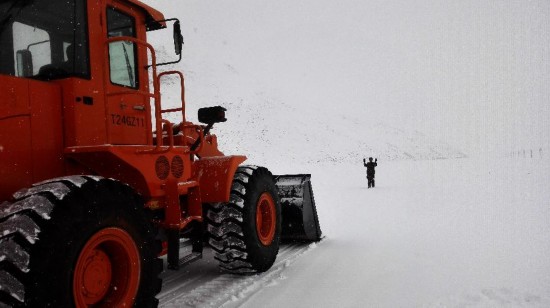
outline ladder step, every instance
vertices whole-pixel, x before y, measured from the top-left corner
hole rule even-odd
[[[172,109],[165,109],[161,110],[161,113],[168,113],[182,111],[184,110],[181,108],[174,108]]]
[[[202,258],[202,253],[196,252],[192,252],[192,253],[184,257],[179,260],[179,266],[182,267],[191,263]]]

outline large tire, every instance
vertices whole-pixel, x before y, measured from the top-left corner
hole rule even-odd
[[[4,305],[18,307],[122,307],[157,307],[159,302],[155,297],[160,290],[162,282],[159,275],[162,270],[162,261],[157,257],[161,247],[160,242],[155,240],[156,232],[139,196],[128,186],[114,180],[84,176],[71,176],[37,184],[32,187],[15,193],[13,202],[0,204],[0,286],[0,308]]]
[[[207,209],[206,218],[209,243],[215,252],[215,257],[219,262],[221,268],[228,272],[237,274],[264,272],[272,266],[278,254],[281,231],[281,208],[272,174],[265,168],[253,166],[242,166],[236,171],[232,185],[229,203],[223,203],[211,204]]]

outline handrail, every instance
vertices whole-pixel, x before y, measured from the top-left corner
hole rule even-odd
[[[162,113],[176,112],[181,111],[182,119],[182,123],[186,123],[185,110],[185,91],[184,76],[182,72],[176,71],[164,71],[166,72],[162,72],[157,76],[159,88],[160,91],[160,81],[162,77],[170,75],[178,75],[180,79],[180,83],[181,91],[180,95],[181,97],[181,107],[179,108],[174,108],[170,109],[160,110],[160,117],[162,117]],[[185,130],[182,130],[183,137],[184,139],[182,140],[186,140]],[[160,94],[158,98],[161,98]]]
[[[125,90],[107,93],[105,90],[105,102],[108,97],[129,94],[136,94],[145,96],[153,99],[155,108],[156,144],[155,148],[151,150],[140,151],[137,153],[163,153],[169,151],[174,148],[173,124],[167,120],[162,119],[162,113],[178,112],[181,111],[182,117],[182,123],[186,123],[185,114],[185,85],[183,73],[178,71],[168,71],[157,74],[157,62],[155,50],[152,45],[143,40],[132,37],[124,36],[108,38],[105,42],[105,59],[110,60],[108,45],[113,42],[122,41],[132,42],[138,45],[144,46],[150,51],[152,64],[145,66],[147,68],[152,67],[152,76],[153,92],[137,90]],[[181,108],[162,109],[160,90],[161,78],[168,75],[178,75],[180,79],[181,91]],[[164,148],[163,133],[163,124],[167,127],[169,140],[168,148]],[[110,80],[110,69],[105,69],[105,80]],[[107,125],[107,140],[111,143],[109,128]],[[201,137],[204,133],[201,126],[199,132]],[[106,118],[108,118],[108,108],[105,108]],[[182,129],[184,141],[185,139],[185,129]],[[194,153],[199,151],[189,151]],[[107,66],[110,67],[109,62]]]

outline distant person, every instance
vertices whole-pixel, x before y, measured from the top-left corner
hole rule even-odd
[[[377,165],[377,158],[373,163],[373,158],[371,157],[369,157],[369,162],[367,163],[365,158],[363,159],[364,163],[364,165],[367,169],[367,177],[366,175],[368,182],[368,188],[374,188],[375,186],[375,168]]]

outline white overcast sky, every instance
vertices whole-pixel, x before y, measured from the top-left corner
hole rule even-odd
[[[488,151],[503,154],[513,150],[548,148],[550,135],[549,79],[550,71],[550,1],[408,0],[301,0],[223,0],[162,1],[148,0],[147,3],[164,11],[167,17],[179,17],[182,21],[185,40],[183,68],[194,74],[194,80],[215,84],[219,95],[223,96],[224,88],[229,92],[263,92],[279,100],[311,108],[313,114],[318,108],[351,115],[368,122],[381,121],[399,128],[415,129],[451,144],[470,154]],[[199,98],[211,93],[194,93]]]

